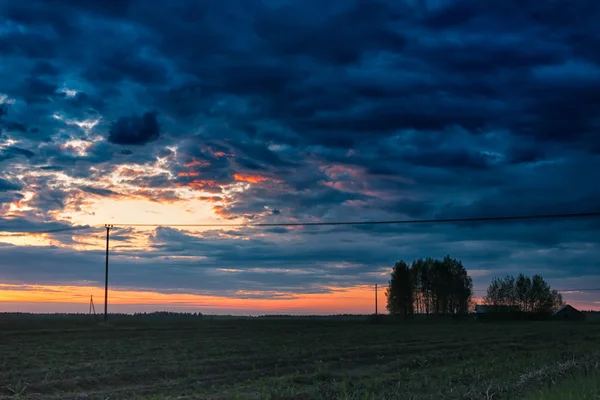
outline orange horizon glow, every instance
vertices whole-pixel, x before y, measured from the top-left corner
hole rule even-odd
[[[373,313],[375,309],[375,294],[372,286],[358,286],[347,288],[328,287],[329,292],[312,294],[298,294],[281,292],[277,293],[270,292],[271,298],[251,298],[262,293],[244,292],[237,292],[235,297],[179,293],[164,293],[148,290],[138,290],[116,289],[109,290],[109,304],[118,305],[148,305],[196,308],[200,311],[207,308],[220,309],[225,312],[230,309],[243,309],[260,310],[264,312],[284,312],[291,313],[309,310],[315,313],[349,313],[364,314]],[[98,304],[103,301],[104,291],[102,287],[89,286],[23,285],[0,284],[0,303],[58,303],[81,304],[83,310],[89,303],[91,295],[98,300]],[[385,312],[385,293],[381,288],[378,292],[378,304],[379,312]]]
[[[347,288],[335,287],[327,287],[327,293],[300,294],[281,292],[264,293],[271,298],[252,298],[264,294],[258,293],[238,291],[234,297],[185,293],[164,293],[148,290],[109,289],[109,304],[135,306],[157,306],[156,311],[161,307],[185,308],[191,311],[196,310],[201,312],[206,309],[218,309],[225,313],[229,310],[251,310],[264,313],[304,313],[308,311],[315,314],[370,314],[375,312],[375,295],[373,286],[361,285]],[[9,304],[43,304],[50,303],[58,305],[56,312],[61,312],[59,304],[81,304],[82,312],[87,309],[91,296],[97,299],[97,305],[103,303],[104,291],[102,287],[91,286],[49,285],[26,285],[0,284],[0,303]],[[386,305],[385,288],[381,286],[377,293],[379,313],[386,313]],[[573,300],[568,303],[581,310],[600,310],[600,304],[589,304]],[[480,302],[479,298],[473,299]]]

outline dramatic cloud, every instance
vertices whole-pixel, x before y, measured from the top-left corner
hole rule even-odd
[[[143,145],[159,138],[160,130],[158,122],[156,118],[156,113],[152,112],[147,112],[141,116],[121,117],[110,127],[108,141],[116,144],[125,145]]]
[[[203,2],[184,0],[158,6],[142,0],[112,1],[31,0],[24,2],[0,0],[0,153],[0,232],[8,262],[0,270],[0,277],[19,283],[61,283],[99,279],[90,264],[80,268],[87,256],[102,264],[103,229],[33,233],[72,227],[101,227],[106,223],[168,224],[420,219],[600,211],[600,117],[600,65],[598,29],[600,6],[596,1],[438,0],[334,0],[325,2],[272,0]],[[431,225],[344,226],[326,229],[283,227],[256,230],[235,228],[146,228],[115,231],[115,285],[165,291],[174,288],[232,295],[245,288],[272,297],[277,288],[299,294],[388,280],[384,269],[398,259],[450,255],[461,258],[475,275],[479,291],[495,274],[543,272],[558,286],[586,286],[600,277],[592,262],[599,255],[600,221],[596,219]]]
[[[13,191],[17,191],[21,189],[22,188],[21,186],[7,180],[0,178],[0,192]]]

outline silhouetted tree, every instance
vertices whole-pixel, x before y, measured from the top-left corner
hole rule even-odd
[[[468,274],[461,261],[454,259],[449,256],[447,256],[440,262],[444,280],[442,280],[440,289],[444,296],[444,300],[442,312],[452,314],[464,314],[468,313],[473,293],[473,286],[471,277]]]
[[[486,304],[498,306],[517,306],[516,281],[514,277],[508,275],[503,278],[494,278],[487,290],[487,294],[484,299]]]
[[[392,313],[401,313],[397,310],[409,310],[408,313],[441,314],[462,314],[468,312],[472,297],[472,281],[461,262],[448,256],[441,260],[437,260],[430,258],[414,260],[410,267],[403,261],[396,264],[392,273],[392,278],[387,292],[388,298],[388,309]],[[402,293],[401,298],[397,293]],[[410,292],[410,296],[405,294]],[[401,281],[398,276],[402,277]]]
[[[539,313],[548,313],[557,309],[564,304],[561,293],[551,288],[540,275],[535,275],[531,278],[521,274],[516,278],[509,275],[503,278],[494,278],[488,288],[487,293],[484,299],[485,303],[490,305],[513,306],[518,307],[522,312]]]
[[[521,273],[516,280],[515,285],[515,289],[516,293],[515,295],[516,301],[516,305],[524,312],[531,312],[530,306],[530,302],[532,285],[532,281],[530,277],[528,277]]]
[[[387,309],[392,314],[398,314],[406,316],[412,315],[414,313],[413,302],[413,289],[411,279],[411,272],[408,266],[404,261],[401,261],[396,263],[391,274],[388,288],[386,289],[387,303]]]

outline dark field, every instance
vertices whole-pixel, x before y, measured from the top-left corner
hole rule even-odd
[[[179,399],[198,398],[221,399],[470,399],[571,398],[597,398],[600,355],[600,323],[543,322],[487,323],[471,321],[421,322],[386,324],[373,324],[364,319],[298,319],[244,319],[161,322],[146,326],[129,326],[121,321],[112,329],[97,327],[57,328],[60,322],[49,323],[52,329],[36,330],[31,322],[4,321],[0,335],[0,398],[63,399]],[[62,320],[64,326],[77,326]]]

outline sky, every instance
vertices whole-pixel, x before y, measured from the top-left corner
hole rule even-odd
[[[540,273],[556,289],[600,288],[600,218],[545,220],[494,223],[296,227],[131,227],[127,224],[216,224],[363,221],[600,212],[600,34],[600,4],[595,0],[368,0],[243,0],[150,2],[145,0],[30,0],[23,2],[0,0],[0,207],[0,311],[87,312],[91,295],[98,310],[103,304],[105,224],[112,224],[110,263],[110,311],[126,312],[167,310],[230,314],[295,313],[364,313],[374,311],[374,283],[384,288],[395,261],[448,255],[460,259],[472,277],[478,298],[495,275]],[[600,291],[565,291],[566,301],[585,309],[600,309]],[[385,295],[379,290],[379,310],[384,311]]]

